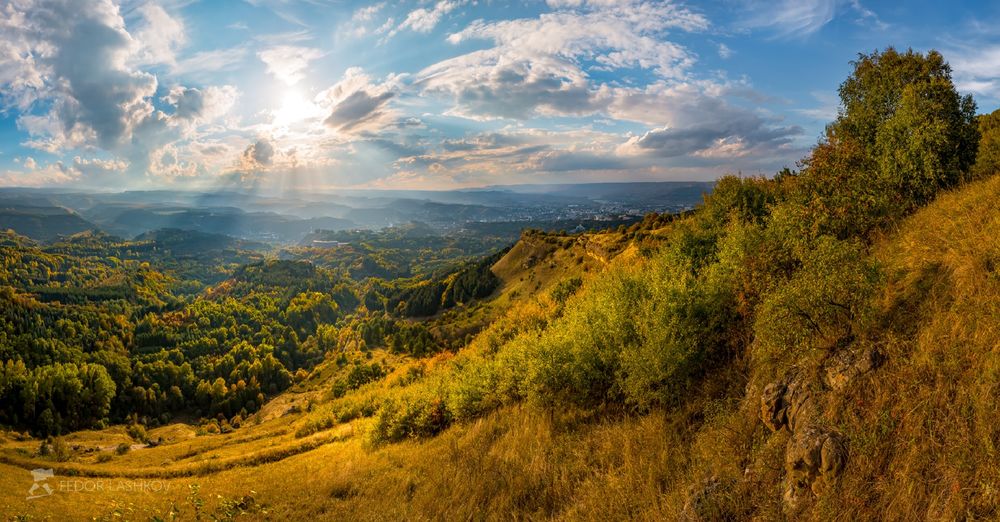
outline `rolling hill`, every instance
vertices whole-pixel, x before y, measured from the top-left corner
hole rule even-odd
[[[373,445],[371,434],[381,418],[366,417],[365,406],[426,381],[434,382],[470,364],[460,356],[443,355],[430,360],[414,360],[375,350],[370,358],[387,369],[388,376],[340,399],[331,396],[331,384],[349,370],[330,360],[226,434],[200,424],[174,423],[147,431],[148,445],[129,436],[122,427],[74,433],[61,439],[70,455],[65,463],[35,456],[40,442],[7,432],[0,452],[3,511],[43,517],[114,515],[140,519],[172,510],[191,514],[193,499],[203,498],[205,513],[240,506],[254,518],[316,518],[391,519],[476,518],[485,512],[529,517],[674,519],[684,513],[709,519],[727,512],[780,517],[785,479],[782,474],[803,435],[799,423],[806,411],[845,440],[844,459],[833,482],[822,469],[811,480],[830,480],[809,502],[810,518],[886,516],[903,519],[932,513],[945,518],[966,512],[991,513],[987,486],[1000,478],[978,455],[988,454],[995,436],[994,403],[988,390],[995,386],[1000,254],[995,232],[1000,229],[1000,176],[945,194],[877,243],[871,255],[888,273],[872,300],[876,317],[859,337],[879,340],[874,360],[866,343],[853,343],[845,353],[803,357],[787,367],[801,369],[806,388],[780,377],[786,397],[790,389],[810,389],[771,431],[770,383],[756,384],[755,375],[766,371],[758,362],[734,360],[715,369],[668,413],[612,415],[594,423],[585,410],[569,409],[555,415],[525,404],[501,405],[492,413],[448,427],[436,436]],[[555,238],[557,245],[524,237],[494,268],[510,291],[535,278],[553,278],[532,268],[583,254],[581,244],[596,237]],[[24,500],[32,469],[47,466],[81,484],[121,481],[151,484],[145,491],[61,492],[41,500]],[[542,294],[536,305],[526,301],[479,336],[470,350],[486,350],[524,322],[559,321],[543,309],[549,298]],[[622,271],[653,269],[653,261],[628,253],[618,256],[568,303],[599,298],[602,282]],[[119,456],[111,450],[122,443],[134,448]],[[928,473],[940,478],[930,483],[919,478]],[[972,493],[963,484],[982,484]]]
[[[0,230],[13,230],[22,235],[41,241],[50,241],[62,236],[67,236],[81,232],[97,229],[96,225],[86,220],[76,213],[65,208],[49,204],[43,201],[35,203],[9,200],[0,200]]]

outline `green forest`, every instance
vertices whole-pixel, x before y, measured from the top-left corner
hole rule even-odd
[[[352,352],[367,352],[369,347],[388,347],[395,352],[425,355],[439,352],[451,340],[435,338],[421,323],[409,323],[404,318],[425,316],[490,295],[500,283],[488,268],[504,252],[478,260],[454,263],[426,277],[386,281],[378,278],[353,279],[348,270],[325,269],[306,261],[266,259],[259,246],[230,240],[218,248],[220,237],[167,230],[130,241],[87,233],[42,246],[7,230],[0,251],[4,264],[0,292],[3,330],[0,334],[0,423],[44,436],[120,423],[163,424],[179,414],[228,419],[248,416],[331,354],[343,351],[344,339],[358,338]]]

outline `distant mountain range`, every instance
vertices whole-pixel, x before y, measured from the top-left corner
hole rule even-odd
[[[417,221],[425,223],[442,232],[467,228],[477,223],[524,223],[525,228],[535,222],[565,222],[615,219],[657,211],[673,212],[693,207],[714,184],[703,182],[650,182],[499,186],[448,191],[388,190],[346,190],[331,194],[291,193],[278,196],[229,191],[209,192],[169,191],[128,191],[116,193],[77,192],[61,189],[0,188],[0,230],[10,229],[36,240],[47,241],[89,230],[96,230],[124,237],[133,237],[153,230],[168,229],[188,230],[274,243],[296,243],[315,230],[375,229]]]

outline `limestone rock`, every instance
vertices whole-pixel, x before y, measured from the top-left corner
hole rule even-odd
[[[786,509],[790,514],[796,513],[817,495],[841,473],[846,462],[847,453],[842,437],[837,433],[821,428],[810,426],[794,432],[786,447],[785,466],[785,481],[783,498]]]
[[[787,424],[787,408],[785,404],[784,397],[787,390],[787,386],[784,381],[777,381],[767,385],[762,392],[760,414],[761,418],[765,425],[773,431],[778,431]]]
[[[761,395],[760,415],[763,422],[773,431],[786,430],[791,434],[785,449],[783,502],[786,512],[793,519],[833,480],[841,474],[847,459],[846,445],[841,435],[828,429],[817,427],[815,423],[817,418],[815,393],[806,372],[797,369],[791,371],[781,379],[767,385]],[[846,359],[839,374],[848,379],[874,367],[874,357],[869,358],[872,366],[867,365],[861,357]]]
[[[760,413],[762,421],[773,431],[777,431],[783,428],[793,431],[797,422],[809,416],[812,408],[812,392],[807,383],[800,372],[794,370],[780,380],[767,385],[762,392]]]
[[[853,379],[876,368],[880,362],[880,358],[877,352],[870,348],[851,350],[841,350],[830,357],[824,365],[825,369],[824,378],[827,385],[834,389],[840,389]]]

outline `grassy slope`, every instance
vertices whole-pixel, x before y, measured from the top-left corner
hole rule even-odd
[[[167,513],[173,501],[190,517],[189,484],[199,484],[210,510],[221,500],[251,494],[268,508],[254,517],[280,519],[321,518],[367,520],[544,518],[603,520],[620,518],[677,519],[694,492],[710,487],[727,512],[765,519],[780,518],[783,449],[788,434],[766,430],[757,418],[758,392],[702,389],[676,410],[635,417],[590,418],[587,412],[544,413],[530,406],[508,406],[472,423],[455,426],[436,437],[371,448],[364,440],[372,420],[360,418],[299,439],[293,434],[317,413],[280,414],[284,403],[262,422],[224,435],[193,437],[190,429],[175,425],[152,431],[173,443],[135,451],[99,465],[88,456],[63,465],[87,474],[117,475],[191,473],[165,480],[166,492],[64,492],[27,502],[23,497],[31,483],[27,469],[60,465],[18,454],[17,447],[31,453],[39,442],[6,440],[0,447],[0,512],[56,520],[108,514],[117,506],[129,520]],[[881,319],[875,329],[886,363],[836,391],[824,390],[819,401],[822,419],[849,439],[849,456],[843,475],[807,511],[807,518],[829,520],[995,518],[1000,500],[998,393],[1000,380],[1000,176],[946,194],[905,222],[875,248],[889,278],[878,300]],[[127,439],[120,427],[98,432],[82,432],[66,438],[69,444],[109,446]],[[705,385],[741,381],[736,373],[753,369],[725,368]],[[327,367],[305,384],[321,391],[331,370]],[[328,400],[322,391],[305,392],[320,403]],[[527,292],[536,283],[516,277]],[[407,363],[395,361],[400,373]]]
[[[588,277],[601,272],[610,259],[621,254],[626,242],[616,232],[599,232],[567,237],[552,235],[542,235],[522,238],[492,267],[492,271],[501,281],[501,286],[490,299],[474,301],[471,305],[460,305],[440,313],[426,322],[431,331],[446,339],[459,339],[478,332],[512,307],[536,295],[550,292],[556,284],[574,277]],[[603,256],[595,255],[595,245],[605,247],[600,250]]]

